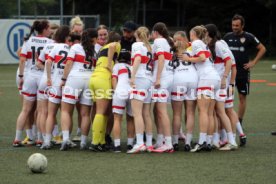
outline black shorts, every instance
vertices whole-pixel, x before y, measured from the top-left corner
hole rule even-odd
[[[249,74],[248,77],[242,78],[236,78],[236,86],[239,94],[248,95],[249,95],[250,79]]]

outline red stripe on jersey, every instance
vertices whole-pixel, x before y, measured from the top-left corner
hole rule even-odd
[[[196,91],[202,90],[200,91],[209,90],[213,90],[213,88],[209,87],[200,87],[196,89],[198,90]]]
[[[231,103],[235,100],[226,100],[225,103]]]
[[[62,99],[62,97],[55,94],[49,92],[49,96],[53,98],[60,99]]]
[[[36,60],[41,63],[45,63],[41,60],[40,59]]]
[[[37,91],[41,94],[46,94],[46,92],[41,90]]]
[[[226,94],[219,94],[220,97],[226,97]]]
[[[54,62],[57,63],[63,58],[63,57],[59,55],[55,55]]]
[[[125,109],[125,107],[121,106],[112,106],[112,108],[117,109]]]
[[[182,93],[172,92],[171,95],[174,96],[184,96],[184,93]]]
[[[167,95],[165,94],[153,94],[153,97],[167,97]]]
[[[141,91],[134,90],[132,91],[131,92],[131,93],[142,96],[146,96],[145,92]]]
[[[48,58],[49,60],[54,61],[54,58],[50,56],[48,56]]]
[[[224,63],[224,60],[222,58],[218,57],[216,57],[214,63],[215,64],[219,64]]]
[[[22,87],[19,87],[18,90],[22,90]]]
[[[67,60],[72,60],[74,62],[78,62],[86,64],[91,64],[85,60],[85,56],[77,54],[76,54],[74,58],[68,57]]]
[[[125,74],[123,73],[128,73],[128,70],[126,69],[121,69],[118,71],[118,75]]]
[[[72,95],[68,95],[64,94],[64,97],[67,98],[73,99],[77,100],[79,98]]]
[[[26,57],[26,59],[31,59],[32,57],[32,52],[27,52],[27,54],[22,54],[21,52],[20,56],[22,57]]]
[[[20,92],[24,95],[30,97],[36,97],[36,94],[32,94],[24,92]]]
[[[132,61],[133,62],[134,62],[135,58],[137,57],[141,57],[141,63],[143,64],[147,64],[149,60],[149,57],[140,55],[141,54],[138,54],[134,56],[135,57],[131,59]],[[132,65],[134,64],[132,62]]]
[[[232,64],[232,67],[236,67],[236,64]]]
[[[198,57],[202,54],[204,54],[206,58],[209,58],[211,55],[212,54],[208,51],[201,51],[197,53],[196,56]]]
[[[118,76],[116,75],[112,75],[112,78],[118,78]]]
[[[154,60],[158,60],[158,56],[160,55],[164,55],[165,60],[172,60],[172,56],[173,56],[171,53],[167,52],[159,52],[154,55]]]

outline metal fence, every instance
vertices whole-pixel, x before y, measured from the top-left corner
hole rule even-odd
[[[15,16],[12,18],[19,19],[17,18],[24,19],[41,19],[56,20],[60,20],[60,24],[67,25],[69,25],[71,19],[77,15],[62,15],[64,16],[56,15],[21,15],[20,17],[16,16]],[[86,28],[95,28],[99,26],[100,22],[100,15],[78,15],[82,20],[84,23]]]

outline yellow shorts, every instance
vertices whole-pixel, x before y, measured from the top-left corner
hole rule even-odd
[[[89,87],[91,90],[93,101],[97,100],[98,99],[112,99],[113,90],[112,89],[111,79],[111,75],[109,76],[95,75],[93,74],[90,79],[89,83]]]

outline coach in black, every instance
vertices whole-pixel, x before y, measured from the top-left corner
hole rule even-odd
[[[224,36],[224,40],[226,41],[230,48],[235,58],[237,70],[236,81],[236,86],[238,90],[239,96],[238,114],[241,124],[246,108],[246,97],[249,93],[250,75],[250,71],[259,61],[266,51],[266,49],[264,46],[254,35],[243,30],[245,22],[243,17],[240,15],[235,15],[232,19],[232,32],[228,33]],[[257,54],[253,60],[249,60],[250,49],[255,48],[258,50]]]

